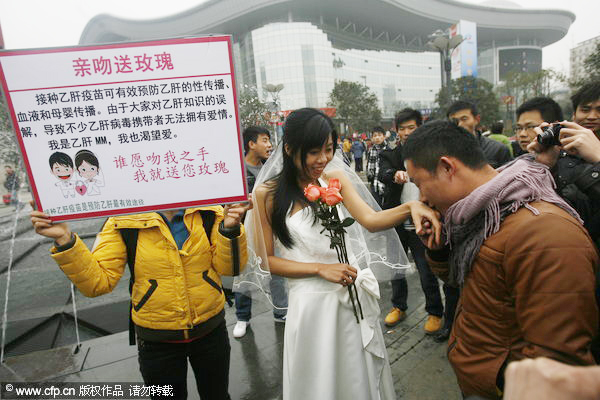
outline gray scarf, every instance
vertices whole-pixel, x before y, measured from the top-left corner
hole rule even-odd
[[[509,215],[516,212],[520,207],[526,207],[535,215],[539,215],[539,211],[528,203],[540,200],[554,204],[566,211],[580,222],[582,222],[577,212],[566,203],[555,191],[555,183],[548,168],[542,164],[535,162],[531,155],[525,155],[506,165],[497,169],[500,173],[491,180],[473,191],[466,197],[455,203],[449,208],[444,217],[444,233],[451,250],[449,264],[449,284],[462,286],[465,278],[471,269],[472,264],[485,240],[498,231],[503,220]]]

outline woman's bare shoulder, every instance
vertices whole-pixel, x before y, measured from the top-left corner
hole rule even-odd
[[[343,180],[347,179],[347,176],[345,172],[341,169],[334,169],[336,170],[332,170],[325,172],[327,173],[323,173],[321,177],[327,182],[331,179],[336,179]]]

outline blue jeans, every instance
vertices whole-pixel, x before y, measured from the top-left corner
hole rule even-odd
[[[416,234],[414,230],[406,230],[398,226],[396,229],[406,253],[410,248],[419,274],[421,286],[425,296],[426,302],[425,310],[431,315],[442,317],[444,310],[440,293],[438,280],[429,267],[425,257],[425,247]],[[392,280],[392,302],[393,306],[404,311],[407,309],[408,286],[405,278]]]
[[[285,285],[285,278],[277,275],[272,275],[271,278],[270,286],[273,303],[277,308],[273,309],[274,318],[281,318],[285,316],[287,312],[288,300]],[[236,314],[238,321],[243,321],[248,322],[251,318],[251,313],[252,301],[251,297],[235,292],[235,298]]]

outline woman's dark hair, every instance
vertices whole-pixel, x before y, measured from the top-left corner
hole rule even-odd
[[[77,171],[81,164],[85,161],[89,164],[94,166],[99,169],[99,163],[97,158],[91,151],[87,150],[81,150],[76,153],[75,158],[75,164]]]
[[[282,143],[283,168],[280,174],[275,178],[276,184],[273,190],[273,207],[271,221],[273,234],[286,248],[291,248],[294,243],[285,221],[287,214],[294,202],[299,202],[303,204],[308,204],[303,193],[303,189],[298,186],[298,175],[306,173],[306,156],[310,150],[322,147],[331,135],[334,153],[335,152],[338,135],[330,118],[321,111],[310,108],[303,108],[291,112],[285,122]],[[294,163],[294,158],[299,156],[304,171],[298,171]],[[286,150],[286,144],[288,149],[289,155]]]

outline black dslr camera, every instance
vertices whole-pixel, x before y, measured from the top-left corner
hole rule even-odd
[[[556,145],[561,145],[560,140],[560,132],[563,126],[559,124],[554,124],[542,128],[542,133],[537,135],[537,139],[538,143],[545,147],[550,147]]]

